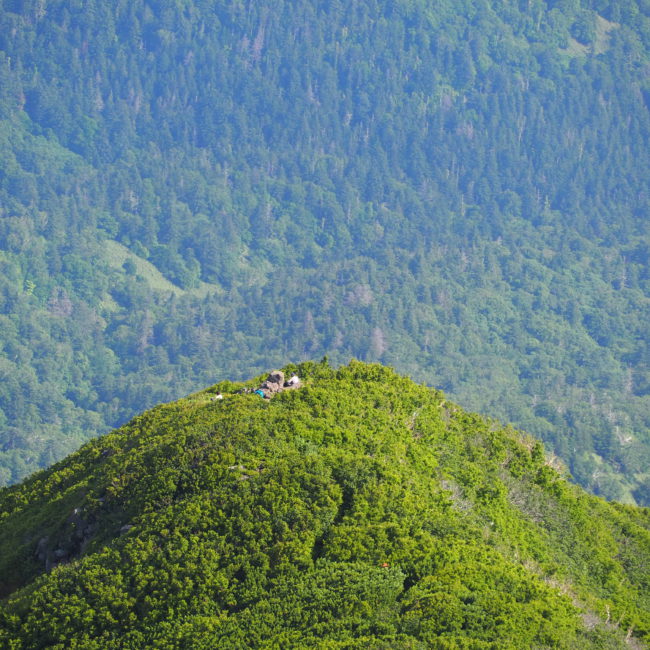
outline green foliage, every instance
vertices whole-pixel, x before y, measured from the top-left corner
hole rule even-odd
[[[16,486],[0,490],[0,645],[13,648],[256,648],[260,647],[377,648],[623,648],[628,631],[641,641],[650,639],[650,525],[649,510],[607,503],[571,485],[549,466],[540,444],[510,428],[503,429],[448,402],[442,393],[416,384],[385,367],[354,362],[335,371],[323,360],[284,367],[301,375],[304,385],[265,401],[225,381],[179,401],[154,408],[117,431],[90,442],[66,460]],[[225,395],[221,402],[209,399],[217,389]]]
[[[647,2],[436,2],[393,0],[324,3],[289,0],[230,2],[85,2],[0,1],[0,223],[0,482],[11,483],[63,456],[94,434],[107,431],[143,409],[190,392],[225,375],[241,380],[259,368],[329,354],[335,366],[353,357],[392,364],[420,381],[441,386],[458,402],[530,430],[566,462],[576,481],[609,498],[647,503],[647,468],[650,464],[648,351],[648,182],[650,125],[647,74],[650,28]]]

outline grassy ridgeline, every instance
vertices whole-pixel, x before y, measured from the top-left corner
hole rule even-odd
[[[0,588],[5,599],[0,610],[0,644],[10,648],[291,647],[350,648],[437,648],[624,647],[627,633],[639,641],[650,638],[650,539],[648,510],[607,503],[571,485],[547,463],[540,444],[515,430],[501,428],[446,401],[442,393],[420,386],[384,367],[354,362],[335,371],[325,363],[286,367],[304,377],[304,387],[267,400],[237,392],[242,385],[224,382],[174,403],[156,407],[115,432],[90,443],[64,461],[17,486],[0,491]],[[209,399],[217,389],[225,393],[222,402]]]

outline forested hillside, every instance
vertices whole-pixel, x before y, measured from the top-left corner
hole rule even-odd
[[[0,1],[0,477],[8,483],[63,456],[90,436],[120,424],[142,409],[228,376],[242,378],[291,358],[329,357],[336,364],[353,357],[382,361],[444,390],[465,406],[508,420],[541,437],[566,463],[577,482],[609,498],[650,503],[649,239],[650,97],[650,7],[647,0],[527,2],[391,0],[256,0],[118,0],[4,0]]]
[[[650,637],[650,510],[606,502],[563,480],[534,438],[461,410],[438,391],[417,384],[378,364],[351,363],[335,371],[324,362],[286,366],[286,373],[297,370],[303,385],[265,400],[241,389],[258,387],[264,375],[243,385],[226,381],[174,403],[158,406],[116,431],[93,441],[63,461],[17,485],[0,491],[0,645],[15,649],[63,648],[104,649],[382,648],[420,650],[435,648],[534,648],[593,649],[641,648]]]

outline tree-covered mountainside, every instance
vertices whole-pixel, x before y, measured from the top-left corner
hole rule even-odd
[[[338,364],[354,357],[391,364],[419,380],[444,388],[457,402],[526,428],[564,459],[576,481],[605,497],[650,504],[649,236],[650,100],[650,9],[647,0],[529,0],[516,3],[479,0],[300,0],[119,0],[0,0],[0,481],[10,483],[74,450],[86,437],[118,425],[148,406],[192,391],[224,374],[241,380],[263,367],[326,354]]]
[[[436,390],[415,383],[378,364],[352,363],[335,371],[324,361],[285,367],[301,376],[302,386],[265,399],[241,389],[259,386],[261,377],[244,385],[225,381],[173,403],[157,406],[118,430],[90,442],[63,461],[0,493],[0,645],[9,648],[98,648],[324,648],[639,648],[650,639],[650,510],[606,502],[565,481],[535,439],[460,409]]]

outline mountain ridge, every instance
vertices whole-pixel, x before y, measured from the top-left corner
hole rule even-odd
[[[145,408],[204,386],[217,374],[243,379],[256,369],[327,354],[339,364],[352,357],[389,364],[424,382],[442,387],[458,402],[531,431],[567,463],[579,483],[610,499],[650,503],[650,375],[648,369],[648,183],[650,19],[646,2],[532,0],[515,6],[471,0],[442,2],[367,0],[343,3],[138,0],[108,6],[96,0],[81,5],[59,0],[3,0],[0,4],[0,286],[1,292],[0,483],[11,483],[71,452],[87,436],[114,428]],[[177,297],[149,285],[155,271],[183,290]],[[104,255],[114,241],[131,252],[127,257]],[[603,49],[603,20],[614,26]],[[218,287],[213,296],[200,293],[206,285]]]
[[[605,502],[567,483],[553,468],[540,443],[523,433],[463,411],[438,391],[419,385],[383,366],[353,362],[334,371],[325,361],[285,366],[303,379],[302,387],[265,400],[241,389],[259,387],[266,374],[242,384],[224,381],[176,402],[156,407],[15,487],[0,489],[0,553],[3,599],[0,611],[2,641],[15,648],[76,647],[253,647],[564,647],[625,648],[625,636],[640,645],[650,634],[650,510]]]

